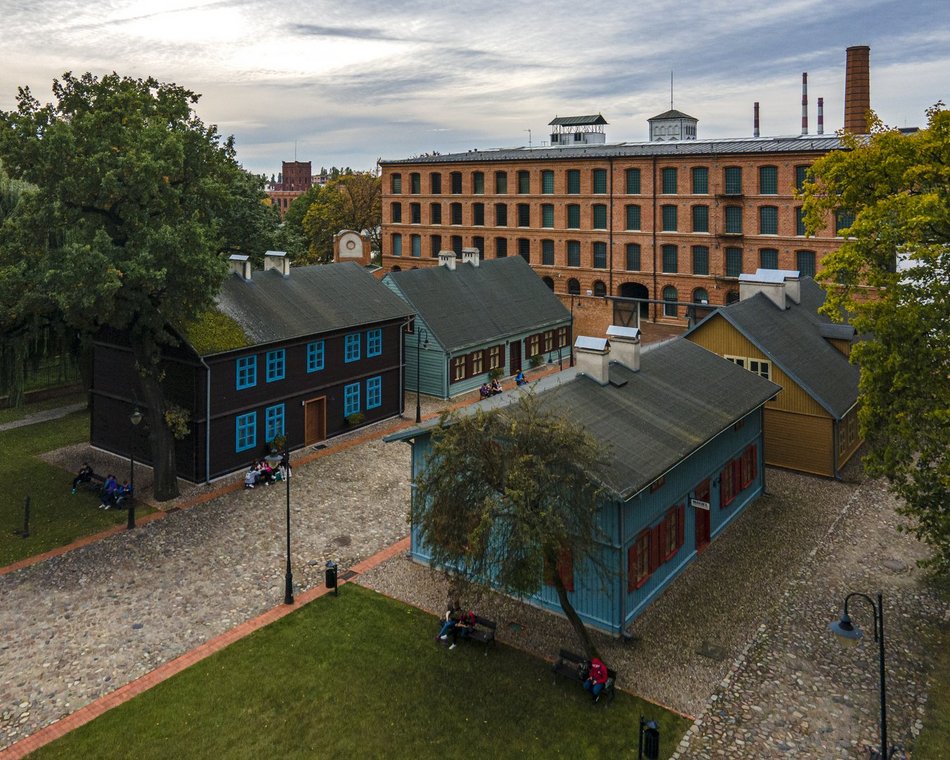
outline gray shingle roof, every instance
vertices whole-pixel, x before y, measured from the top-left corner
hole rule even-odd
[[[857,401],[859,370],[822,336],[846,339],[854,334],[849,326],[836,325],[817,311],[826,298],[824,292],[812,278],[806,277],[800,280],[801,303],[797,305],[788,300],[789,308],[783,311],[764,295],[760,294],[718,310],[706,319],[723,318],[732,325],[809,394],[833,417],[840,420]]]
[[[619,498],[628,499],[645,488],[707,442],[759,407],[780,390],[779,386],[735,365],[688,341],[678,338],[665,343],[648,347],[642,351],[640,372],[633,372],[619,364],[610,364],[610,384],[603,386],[571,369],[539,380],[534,389],[549,408],[580,424],[607,448],[604,472],[599,476],[604,485]],[[514,390],[464,409],[461,413],[472,413],[476,407],[495,408],[517,400],[521,390]],[[405,440],[416,437],[420,431],[438,424],[435,420],[422,426],[386,437],[388,441]]]
[[[804,136],[649,142],[629,142],[566,148],[536,148],[524,147],[469,151],[464,153],[428,155],[405,159],[380,161],[381,165],[417,164],[474,163],[502,161],[533,160],[555,161],[582,158],[596,159],[684,155],[689,156],[716,156],[769,153],[824,153],[842,148],[839,138],[835,135]]]
[[[285,279],[277,270],[253,271],[251,282],[233,273],[224,281],[217,297],[217,308],[236,321],[255,345],[263,344],[400,318],[408,317],[414,312],[406,303],[355,263],[349,262],[293,268]]]
[[[675,109],[670,109],[647,120],[648,121],[685,118],[686,119],[697,120],[696,118]]]
[[[500,259],[484,260],[476,267],[468,263],[459,263],[454,271],[442,266],[392,272],[387,277],[425,322],[433,336],[445,350],[452,352],[502,339],[515,334],[545,329],[557,324],[568,324],[571,314],[520,255]]]
[[[608,124],[605,118],[600,114],[588,115],[565,117],[555,117],[548,125],[567,126],[579,126],[602,125]]]

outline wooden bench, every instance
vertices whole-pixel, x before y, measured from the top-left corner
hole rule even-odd
[[[444,644],[453,644],[459,640],[470,640],[484,644],[486,655],[490,645],[494,644],[497,625],[494,621],[475,614],[474,625],[458,625],[447,634],[445,639],[440,640]]]
[[[105,482],[105,478],[106,477],[92,471],[89,475],[89,480],[80,481],[77,485],[77,490],[80,488],[85,487],[95,491],[98,494]]]
[[[573,680],[583,684],[587,678],[589,666],[589,660],[585,657],[567,650],[561,649],[558,657],[552,665],[555,685],[559,676]],[[607,668],[608,678],[600,695],[605,707],[612,701],[615,695],[614,688],[617,674],[613,669]]]

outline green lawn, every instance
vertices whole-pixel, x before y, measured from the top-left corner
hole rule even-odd
[[[128,520],[126,511],[99,511],[97,493],[83,488],[75,495],[70,494],[70,485],[74,474],[49,465],[39,459],[37,455],[68,445],[87,441],[89,437],[89,412],[81,411],[59,419],[0,432],[0,480],[4,485],[4,494],[0,501],[0,567],[66,544],[78,538],[95,533]],[[22,530],[25,498],[29,494],[31,501],[30,537],[25,539],[13,533]],[[145,514],[154,511],[140,504],[136,514]]]
[[[917,760],[945,760],[950,757],[950,624],[944,622],[941,632],[941,644],[935,653],[933,677],[934,683],[929,695],[923,729],[915,743],[913,757]],[[944,596],[950,599],[950,579],[943,579],[942,583]]]
[[[36,412],[87,402],[87,395],[84,391],[65,395],[26,405],[19,408],[0,408],[0,424],[16,421]]]
[[[240,641],[31,755],[36,758],[268,758],[399,757],[424,758],[471,757],[490,758],[559,756],[590,758],[635,756],[640,714],[660,722],[662,757],[669,756],[688,726],[688,721],[620,692],[607,710],[594,705],[576,682],[554,684],[547,663],[500,645],[485,655],[480,645],[462,642],[453,652],[433,641],[439,623],[432,616],[352,584],[342,587],[339,597],[326,596]]]

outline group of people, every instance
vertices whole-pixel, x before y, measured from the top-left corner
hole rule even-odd
[[[277,468],[272,467],[265,459],[252,463],[244,478],[244,488],[252,488],[258,485],[264,484],[269,485],[273,483],[284,479],[290,477],[290,466],[289,459],[285,453]]]
[[[132,496],[132,488],[126,480],[120,485],[114,475],[109,474],[105,480],[100,495],[101,503],[99,508],[106,510],[120,506],[121,502]]]
[[[476,624],[476,614],[472,611],[463,612],[457,605],[451,605],[445,614],[442,627],[436,637],[436,641],[450,642],[449,649],[455,649],[459,636],[464,637]]]
[[[501,385],[497,378],[491,380],[491,383],[483,383],[480,389],[480,394],[481,398],[487,398],[491,396],[499,394],[503,392]]]

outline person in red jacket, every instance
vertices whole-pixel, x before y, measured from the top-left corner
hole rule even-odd
[[[585,689],[592,693],[594,702],[599,701],[600,696],[608,680],[608,673],[607,668],[603,662],[597,657],[592,658],[588,672],[588,676],[583,685]]]

